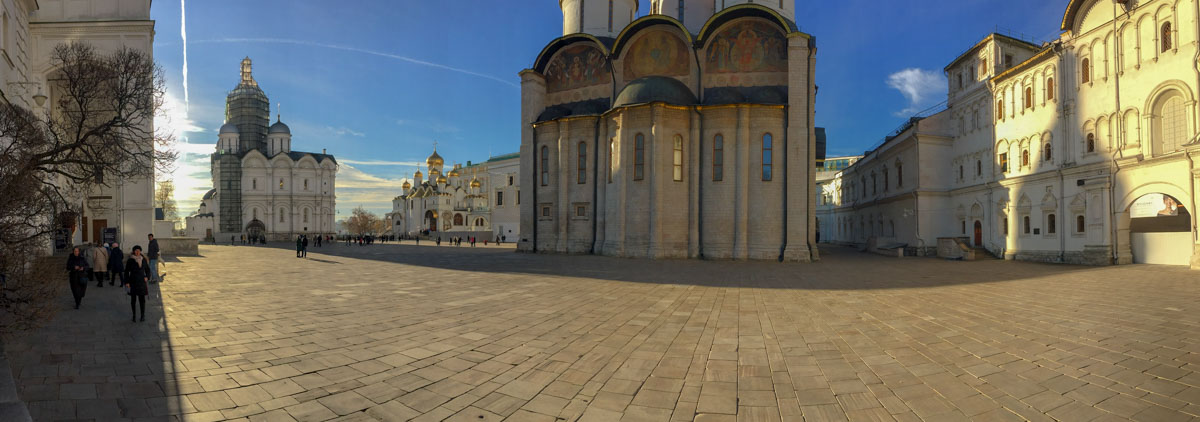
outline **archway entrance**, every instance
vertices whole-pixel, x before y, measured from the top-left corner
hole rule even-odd
[[[247,238],[250,243],[256,243],[265,237],[266,230],[263,222],[257,219],[254,219],[246,226]]]
[[[424,216],[426,221],[427,226],[427,230],[432,231],[437,231],[437,213],[432,210],[427,210]]]
[[[1128,213],[1129,217],[1129,241],[1134,263],[1172,265],[1189,265],[1192,253],[1191,217],[1183,202],[1169,195],[1158,193],[1152,193],[1141,196],[1130,205]]]
[[[977,219],[974,223],[974,246],[978,247],[982,247],[982,223]]]

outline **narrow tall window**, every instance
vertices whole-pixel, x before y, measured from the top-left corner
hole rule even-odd
[[[1004,101],[1002,97],[1001,99],[997,101],[997,115],[998,119],[1003,120],[1004,116]]]
[[[496,206],[503,206],[503,193],[502,191],[498,191],[497,193],[496,191]]]
[[[634,180],[642,180],[644,175],[644,152],[645,142],[644,135],[639,133],[635,137],[635,147]]]
[[[719,134],[715,136],[713,145],[712,178],[713,181],[723,181],[723,136]]]
[[[1012,55],[1006,55],[1004,56],[1005,68],[1007,69],[1012,68],[1014,64],[1014,59]]]
[[[963,166],[960,165],[959,168],[959,180],[963,180],[964,178],[964,170]]]
[[[304,190],[308,190],[309,186],[309,180],[307,179],[306,178],[303,182],[303,184]]]
[[[1046,143],[1044,147],[1044,151],[1043,155],[1044,157],[1044,161],[1048,162],[1052,161],[1052,144],[1050,143]]]
[[[1081,79],[1082,83],[1090,83],[1091,79],[1090,58],[1084,58],[1081,63]]]
[[[897,174],[897,187],[903,187],[903,168],[901,164],[897,164],[896,166]]]
[[[302,222],[304,223],[308,223],[309,219],[309,211],[306,207],[303,212],[303,218]]]
[[[614,153],[615,147],[615,139],[609,142],[607,155],[608,159],[608,174],[607,179],[608,183],[612,183],[613,179],[613,174],[615,171]]]
[[[1045,95],[1047,100],[1053,100],[1055,97],[1055,82],[1053,77],[1049,77],[1046,82],[1046,93]]]
[[[1003,217],[1001,222],[1003,229],[1003,235],[1007,236],[1009,233],[1009,226],[1007,217]]]
[[[1025,108],[1031,108],[1034,102],[1033,89],[1030,85],[1025,88]]]
[[[547,186],[549,182],[549,164],[548,147],[544,145],[541,149],[541,186]]]
[[[257,190],[257,179],[252,179],[252,188],[253,190]]]
[[[890,188],[889,171],[885,168],[882,173],[883,177],[883,190],[886,191]]]
[[[1001,153],[999,156],[1000,166],[1002,173],[1007,173],[1009,170],[1008,153]]]
[[[683,1],[678,1],[677,11],[678,19],[679,21],[683,22],[685,17],[685,2]]]
[[[284,223],[285,221],[285,211],[284,209],[280,209],[279,212],[279,221],[280,223]]]
[[[985,58],[981,58],[979,64],[979,77],[981,78],[985,78],[987,74],[987,59]]]
[[[1047,225],[1046,230],[1047,234],[1056,234],[1056,214],[1048,214],[1046,223]]]
[[[1085,217],[1082,215],[1080,215],[1076,217],[1076,232],[1079,233],[1084,233],[1085,231]]]
[[[982,169],[981,160],[977,160],[976,165],[977,163],[977,176],[981,176],[982,174]]]
[[[1089,133],[1086,137],[1086,144],[1085,149],[1087,153],[1091,153],[1095,152],[1095,134]]]
[[[1028,149],[1023,149],[1022,152],[1021,161],[1021,165],[1022,167],[1026,167],[1030,165],[1030,154]]]
[[[1030,217],[1028,216],[1024,216],[1023,219],[1023,233],[1025,234],[1029,234],[1031,229],[1030,221]]]
[[[683,181],[683,143],[680,135],[676,135],[673,140],[673,181]]]
[[[577,184],[585,184],[587,180],[586,173],[586,143],[580,142],[578,145],[577,179]]]
[[[772,154],[773,150],[773,142],[772,135],[768,133],[763,135],[762,142],[762,181],[771,181],[773,176],[772,170],[773,156]]]
[[[1170,22],[1167,22],[1162,25],[1161,34],[1161,39],[1160,43],[1162,52],[1166,52],[1173,48],[1172,36],[1173,34],[1172,30],[1172,26]]]

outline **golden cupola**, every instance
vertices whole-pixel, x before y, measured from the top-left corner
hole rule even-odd
[[[431,169],[433,168],[440,167],[444,165],[444,159],[437,153],[435,148],[433,153],[427,158],[427,164]]]
[[[407,180],[403,182],[402,187],[404,191],[408,191],[410,188],[411,190],[412,184],[408,181]]]

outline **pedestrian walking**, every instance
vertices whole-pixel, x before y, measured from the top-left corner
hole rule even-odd
[[[124,261],[125,257],[123,252],[120,248],[119,243],[114,242],[110,251],[109,252],[109,260],[108,269],[110,276],[110,287],[118,281],[123,285],[124,283]]]
[[[69,282],[75,303],[75,309],[79,309],[87,287],[87,271],[88,269],[86,259],[81,253],[81,249],[76,245],[68,257],[66,264],[66,268],[69,273]]]
[[[141,321],[145,321],[145,304],[148,293],[148,283],[150,279],[150,270],[148,261],[143,254],[140,246],[134,246],[126,263],[125,286],[131,299],[132,321],[137,323],[138,319],[138,306],[140,302],[140,311]]]
[[[302,257],[306,257],[307,255],[307,249],[309,244],[309,240],[306,235],[302,235],[302,247],[301,251]]]
[[[103,283],[107,277],[109,257],[108,253],[107,244],[106,245],[95,247],[90,250],[92,257],[93,265],[92,270],[94,278],[98,281],[97,287],[103,287]]]
[[[148,250],[146,255],[149,260],[150,282],[152,283],[156,283],[160,281],[158,269],[157,265],[160,257],[160,252],[159,245],[153,234],[148,234]]]
[[[297,236],[296,241],[296,257],[299,258],[301,257],[301,253],[303,245],[302,238],[301,236]]]

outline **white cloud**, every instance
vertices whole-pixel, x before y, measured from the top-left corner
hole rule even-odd
[[[339,160],[340,165],[335,183],[337,194],[338,208],[347,212],[355,207],[362,206],[370,211],[381,214],[391,211],[392,206],[391,201],[397,196],[401,194],[401,184],[410,178],[387,178],[369,174],[360,170],[344,160]]]
[[[340,136],[349,135],[357,137],[365,137],[364,133],[349,128],[343,127],[336,127],[326,126],[327,130],[335,134]]]
[[[908,68],[892,74],[888,78],[887,85],[901,92],[909,102],[908,107],[896,113],[900,116],[909,116],[937,102],[946,95],[947,83],[944,75],[936,70],[927,70],[916,68]]]
[[[339,159],[338,162],[345,164],[367,165],[374,166],[421,166],[426,163],[413,161],[394,161],[372,160]]]

